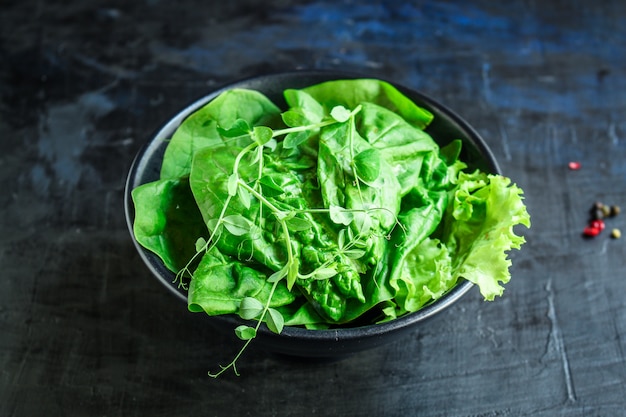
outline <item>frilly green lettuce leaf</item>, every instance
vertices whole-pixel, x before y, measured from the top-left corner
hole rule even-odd
[[[476,284],[487,301],[501,295],[504,289],[502,285],[509,282],[511,261],[507,257],[510,249],[519,249],[525,241],[525,237],[514,234],[514,226],[521,224],[530,228],[530,217],[523,202],[523,191],[507,177],[476,172],[471,174],[461,173],[458,185],[451,204],[448,208],[442,240],[453,255],[455,272],[460,276]]]
[[[394,267],[391,273],[390,283],[395,290],[395,311],[391,312],[394,317],[418,310],[424,305],[439,298],[461,279],[466,279],[477,285],[486,301],[503,294],[504,286],[510,279],[509,268],[511,264],[508,254],[511,249],[519,249],[525,241],[524,237],[516,235],[512,229],[519,224],[530,227],[530,218],[523,203],[522,190],[505,177],[475,172],[471,174],[463,173],[459,175],[457,186],[451,193],[451,201],[443,217],[443,232],[440,239],[433,237],[415,238],[420,235],[409,229],[410,238],[398,246],[394,259]],[[415,219],[406,219],[413,229],[420,229],[424,227],[417,216]]]

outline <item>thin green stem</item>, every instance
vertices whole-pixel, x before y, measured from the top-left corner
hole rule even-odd
[[[355,185],[362,204],[364,204],[364,201],[360,184],[360,180],[356,168],[354,161],[355,157],[354,152],[354,133],[356,129],[354,119],[354,115],[351,115],[348,127],[349,131],[348,133],[349,137],[350,166],[352,170],[352,173],[355,179]]]
[[[289,134],[290,133],[294,133],[313,129],[320,128],[333,124],[338,123],[332,119],[331,120],[327,120],[319,123],[308,125],[299,126],[282,129],[274,130],[272,137],[276,137]]]
[[[270,202],[259,192],[244,182],[238,179],[238,185],[244,187],[248,191],[255,197],[263,204],[267,206],[277,217],[284,216],[286,213],[275,206]]]
[[[291,266],[296,265],[297,267],[297,260],[294,256],[293,252],[291,239],[287,222],[283,220],[287,214],[278,208],[269,201],[259,192],[239,179],[239,186],[243,187],[259,200],[262,204],[268,207],[277,218],[281,226],[285,238],[285,242],[287,249],[287,265]],[[294,273],[290,267],[289,269],[287,283],[288,288],[290,291],[297,277],[297,271]]]
[[[298,274],[298,278],[303,279],[308,279],[312,277],[316,274],[316,272],[322,269],[328,268],[335,262],[333,261],[326,261],[311,272],[307,274]]]
[[[233,167],[233,173],[237,174],[241,160],[247,153],[251,151],[255,148],[260,146],[257,142],[253,142],[251,143],[241,150],[235,159]]]
[[[256,336],[245,341],[244,345],[240,349],[231,361],[230,363],[224,366],[219,365],[221,369],[217,373],[213,373],[209,372],[208,375],[211,377],[216,378],[229,369],[232,368],[236,376],[239,376],[236,366],[237,362],[251,342]],[[268,297],[268,301],[265,303],[264,308],[254,328],[255,330],[255,336],[258,331],[270,307],[270,304],[279,281],[273,282],[273,284]]]
[[[328,119],[327,120],[312,124],[281,129],[274,130],[272,137],[275,137],[289,134],[290,133],[295,133],[315,129],[317,129],[334,124],[339,123],[336,119]],[[362,106],[358,105],[355,109],[350,112],[350,118],[353,119],[356,114],[361,110]]]
[[[258,156],[259,161],[258,162],[258,172],[257,177],[254,183],[254,189],[256,190],[261,188],[260,181],[263,175],[264,160],[263,159],[263,147],[259,145],[258,150],[259,155]],[[259,203],[259,216],[258,214],[259,221],[260,228],[264,223],[263,218],[263,205]]]

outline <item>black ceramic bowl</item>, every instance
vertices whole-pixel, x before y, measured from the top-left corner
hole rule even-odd
[[[224,91],[233,88],[246,88],[260,91],[280,107],[285,105],[282,93],[286,88],[302,88],[324,81],[353,78],[365,78],[361,75],[322,71],[307,71],[272,74],[250,78],[219,88],[184,108],[161,127],[140,151],[133,163],[128,176],[125,193],[125,208],[128,227],[141,257],[152,273],[180,302],[182,308],[186,308],[186,293],[173,284],[174,274],[165,267],[158,257],[138,244],[133,235],[134,209],[130,193],[135,187],[158,179],[163,155],[169,138],[185,118]],[[386,323],[328,330],[308,330],[297,327],[285,327],[279,336],[262,325],[254,343],[270,352],[303,358],[320,359],[336,359],[361,351],[387,344],[416,329],[430,318],[448,308],[472,288],[472,283],[464,280],[441,298],[418,311]],[[500,173],[498,165],[491,152],[477,132],[455,113],[433,99],[421,93],[391,82],[397,88],[416,103],[434,113],[434,119],[427,131],[442,146],[454,139],[461,139],[463,143],[463,160],[473,168],[479,168],[487,172]],[[206,317],[211,323],[230,332],[243,321],[236,316]]]

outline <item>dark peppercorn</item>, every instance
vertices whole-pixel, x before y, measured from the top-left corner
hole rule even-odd
[[[605,218],[604,217],[604,212],[600,209],[596,209],[598,208],[591,210],[591,216],[593,220],[597,220]]]
[[[590,215],[592,220],[598,219],[602,219],[605,217],[604,212],[603,210],[604,204],[598,201],[593,204],[590,210]]]

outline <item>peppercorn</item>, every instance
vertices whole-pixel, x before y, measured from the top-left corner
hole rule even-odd
[[[570,170],[579,170],[581,167],[581,163],[576,161],[572,161],[568,163],[568,166]]]
[[[589,237],[594,237],[598,235],[601,231],[601,229],[595,227],[589,226],[588,226],[583,229],[583,235]]]
[[[596,219],[590,222],[590,227],[597,229],[598,229],[601,231],[605,229],[605,223],[603,220],[599,219]]]
[[[602,208],[604,206],[603,203],[599,202],[595,202],[590,209],[589,213],[592,220],[598,219],[602,219],[605,217]]]
[[[599,235],[605,228],[605,219],[617,216],[621,210],[619,206],[615,205],[606,205],[599,201],[596,201],[589,210],[590,218],[587,225],[583,230],[583,236],[591,238]],[[621,233],[619,229],[612,229],[611,234],[611,238],[618,239],[621,237]]]
[[[592,209],[591,214],[591,216],[592,220],[596,220],[603,219],[604,217],[604,212],[600,209]]]

